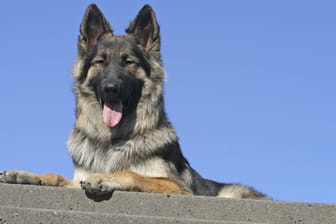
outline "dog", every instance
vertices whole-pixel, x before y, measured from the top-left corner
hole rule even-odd
[[[238,184],[225,184],[202,178],[191,166],[182,153],[179,144],[177,135],[165,112],[163,91],[165,75],[161,60],[160,45],[160,29],[155,13],[149,5],[145,5],[130,24],[122,36],[114,35],[111,26],[101,11],[95,4],[90,4],[87,9],[80,26],[80,34],[78,40],[78,60],[74,66],[73,77],[75,81],[74,90],[76,97],[76,121],[67,143],[68,150],[72,158],[74,166],[74,179],[70,180],[57,174],[47,174],[39,175],[23,171],[9,170],[0,173],[0,182],[20,184],[72,187],[82,188],[89,194],[103,195],[117,190],[174,194],[187,194],[236,198],[268,199],[267,196],[250,187]]]

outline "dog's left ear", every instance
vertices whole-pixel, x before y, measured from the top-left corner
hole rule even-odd
[[[160,35],[159,30],[160,30],[155,14],[153,10],[150,5],[145,5],[139,12],[135,19],[131,22],[129,26],[126,30],[127,35],[133,35],[143,48],[145,52],[149,52],[160,55]]]
[[[78,43],[78,47],[80,55],[86,53],[88,50],[93,48],[97,44],[99,37],[108,32],[113,34],[113,31],[109,23],[105,18],[103,14],[100,10],[95,4],[90,4],[92,5],[89,5],[82,20],[82,22],[80,26],[80,33]]]

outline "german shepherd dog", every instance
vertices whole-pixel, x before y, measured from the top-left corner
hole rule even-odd
[[[74,66],[73,77],[75,81],[74,91],[76,96],[76,121],[67,143],[69,153],[72,157],[74,165],[74,181],[56,174],[48,174],[40,175],[22,171],[8,170],[0,173],[0,182],[22,184],[28,184],[52,186],[77,187],[83,189],[89,194],[101,195],[110,193],[116,190],[176,194],[188,194],[237,198],[268,199],[265,195],[249,187],[238,184],[224,184],[202,178],[190,165],[182,153],[178,141],[177,135],[164,110],[163,87],[165,75],[161,59],[159,26],[153,9],[147,4],[143,7],[122,36],[114,35],[111,26],[97,6],[93,4],[87,8],[81,24],[78,42],[78,61]]]

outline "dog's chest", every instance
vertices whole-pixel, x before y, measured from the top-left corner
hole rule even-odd
[[[112,172],[124,169],[128,167],[133,162],[127,159],[127,152],[124,150],[119,150],[114,147],[105,147],[93,144],[86,139],[79,144],[69,144],[68,148],[74,162],[75,166],[86,170],[92,173],[101,173]]]
[[[144,156],[141,149],[137,149],[133,144],[124,144],[121,146],[115,145],[111,145],[107,147],[98,146],[93,144],[86,139],[80,142],[80,144],[75,144],[76,140],[72,144],[68,144],[68,148],[74,162],[75,168],[75,176],[84,176],[91,173],[108,173],[123,170],[128,170],[136,172],[143,175],[155,177],[164,177],[171,176],[172,172],[176,172],[176,170],[172,164],[168,163],[159,157],[148,157]],[[143,150],[144,152],[148,150]]]

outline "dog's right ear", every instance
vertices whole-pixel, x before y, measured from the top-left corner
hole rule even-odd
[[[153,9],[149,5],[145,5],[140,11],[134,20],[130,24],[128,28],[126,29],[126,33],[135,37],[143,48],[145,52],[151,52],[152,54],[160,56],[160,28],[155,14]]]
[[[111,28],[109,23],[105,18],[103,14],[95,4],[90,4],[92,5],[89,5],[82,20],[82,22],[80,26],[80,34],[78,44],[79,52],[85,53],[88,50],[96,45],[98,40],[101,35],[108,32],[112,33],[113,31]]]

